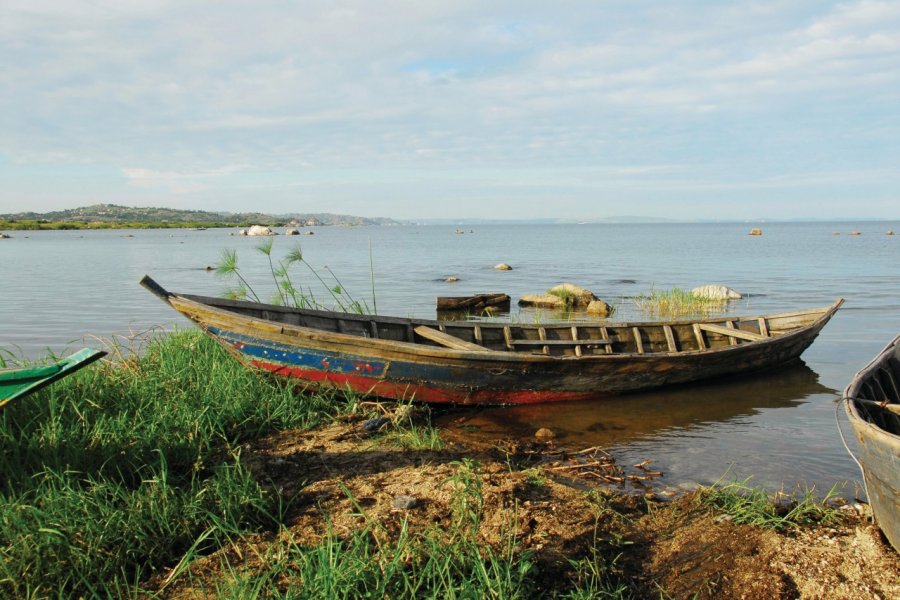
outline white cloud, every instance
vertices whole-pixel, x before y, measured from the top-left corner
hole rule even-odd
[[[457,3],[433,2],[254,3],[208,2],[68,2],[8,0],[0,9],[0,63],[5,83],[0,93],[0,155],[16,163],[93,164],[121,173],[124,193],[150,188],[188,195],[217,194],[224,186],[307,187],[314,172],[340,170],[348,190],[364,189],[373,172],[497,168],[507,177],[570,167],[592,173],[619,168],[647,169],[646,175],[661,176],[654,165],[703,164],[700,177],[711,186],[730,181],[735,170],[757,178],[816,172],[823,161],[836,171],[895,163],[900,79],[900,3],[867,1],[832,4],[806,0],[755,4],[572,2],[565,10],[540,2]],[[318,202],[328,203],[342,183],[331,179]],[[791,156],[767,164],[760,156]],[[279,173],[278,184],[264,179]]]

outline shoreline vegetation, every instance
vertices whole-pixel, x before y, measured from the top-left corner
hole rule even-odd
[[[812,491],[773,495],[742,482],[725,482],[664,501],[650,489],[639,492],[599,486],[562,468],[570,458],[564,451],[540,440],[513,440],[488,448],[470,447],[433,426],[427,406],[371,402],[354,394],[309,393],[247,370],[200,332],[189,328],[111,348],[110,357],[0,411],[0,597],[28,598],[93,596],[164,598],[331,597],[580,598],[898,597],[900,560],[869,521],[866,505],[816,499]]]

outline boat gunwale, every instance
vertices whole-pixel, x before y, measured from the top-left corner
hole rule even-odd
[[[194,294],[180,294],[174,293],[171,295],[191,300],[203,305],[218,308],[225,306],[253,308],[259,310],[306,315],[325,318],[337,318],[365,322],[373,320],[396,324],[416,323],[434,325],[446,324],[446,321],[423,318],[408,318],[383,315],[371,315],[314,309],[300,308],[243,300],[234,300]],[[708,323],[713,324],[727,320],[742,321],[752,321],[760,318],[771,319],[793,318],[816,314],[833,314],[844,302],[844,298],[838,298],[830,305],[780,313],[752,315],[739,315],[720,317],[710,317],[699,319],[681,319],[661,321],[628,321],[608,323],[600,325],[595,320],[582,320],[536,323],[516,323],[515,327],[525,329],[536,329],[541,327],[556,326],[565,327],[573,324],[615,327],[651,327],[665,325],[676,326]],[[494,327],[501,328],[511,324],[488,321],[456,321],[460,325],[478,325],[482,327]],[[814,326],[821,317],[812,323],[799,329],[803,329]]]
[[[851,424],[855,428],[863,428],[868,434],[900,448],[900,435],[885,430],[865,417],[856,402],[858,394],[863,384],[867,381],[892,357],[900,343],[900,334],[890,342],[865,366],[856,373],[848,386],[844,389],[843,398]],[[895,398],[891,404],[900,403],[900,398]]]
[[[748,341],[737,345],[675,352],[595,354],[579,356],[549,355],[486,348],[482,351],[460,350],[405,341],[367,337],[290,324],[244,315],[220,306],[252,307],[256,310],[276,310],[280,312],[308,314],[328,318],[347,318],[364,322],[373,320],[397,324],[440,324],[433,320],[357,314],[292,308],[253,302],[226,300],[204,296],[172,294],[164,298],[170,304],[174,301],[200,307],[204,310],[223,315],[226,321],[241,321],[250,326],[255,323],[280,326],[282,332],[277,334],[261,331],[252,335],[270,342],[296,346],[295,339],[303,339],[324,344],[340,344],[357,349],[347,351],[377,356],[380,351],[391,351],[421,357],[461,359],[507,363],[514,362],[544,363],[557,362],[609,362],[628,361],[649,362],[661,359],[740,353],[765,345],[781,345],[796,337],[807,334],[828,322],[844,301],[839,298],[830,306],[773,315],[762,315],[750,317],[732,317],[733,320],[800,316],[808,314],[821,314],[811,323],[779,335],[756,341]],[[614,327],[652,326],[718,322],[726,319],[712,319],[634,323],[618,323],[605,326]],[[285,335],[291,340],[277,339]],[[209,300],[212,304],[202,301]]]

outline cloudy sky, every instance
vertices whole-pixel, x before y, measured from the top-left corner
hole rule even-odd
[[[900,1],[661,2],[625,1],[515,2],[216,0],[2,0],[0,16],[0,213],[69,208],[99,203],[230,211],[331,212],[390,217],[589,218],[630,215],[678,218],[900,218]]]

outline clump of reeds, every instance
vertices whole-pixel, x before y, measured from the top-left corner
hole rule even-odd
[[[372,306],[365,299],[359,300],[353,297],[331,269],[325,268],[333,282],[328,282],[322,276],[305,258],[299,244],[291,249],[283,258],[276,260],[272,257],[274,240],[268,239],[254,249],[266,257],[274,286],[276,291],[269,300],[272,304],[304,308],[335,310],[360,314],[377,314],[377,304],[375,296],[374,273],[371,274],[372,296]],[[237,263],[237,252],[232,249],[224,249],[215,270],[217,275],[237,279],[237,286],[227,291],[226,296],[232,299],[251,299],[257,302],[263,301],[243,275]],[[304,267],[312,274],[314,281],[331,299],[333,306],[326,304],[327,300],[319,300],[311,284],[304,285],[302,281],[296,274],[292,274],[292,268],[298,265]],[[370,270],[373,268],[370,250]]]
[[[636,307],[654,317],[663,318],[674,318],[698,316],[707,316],[712,313],[722,310],[726,306],[726,301],[695,295],[689,291],[676,288],[668,290],[653,290],[648,294],[637,296],[634,300]]]

